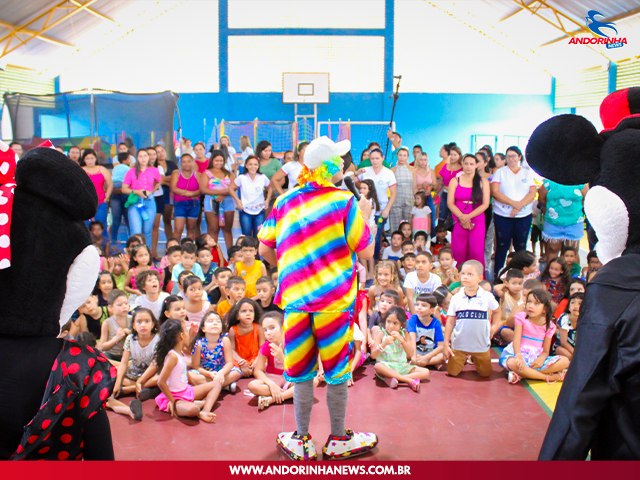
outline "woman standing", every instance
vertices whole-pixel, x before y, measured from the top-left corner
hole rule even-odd
[[[97,164],[97,155],[95,151],[91,149],[85,149],[80,160],[80,164],[91,180],[96,190],[98,198],[98,206],[94,220],[102,223],[105,234],[107,231],[107,224],[108,204],[113,190],[113,186],[111,174],[106,168]],[[104,251],[105,255],[109,253]]]
[[[494,174],[491,181],[491,192],[494,199],[493,213],[497,243],[494,264],[495,279],[504,264],[507,253],[512,243],[515,251],[525,250],[532,219],[532,205],[536,195],[536,188],[533,171],[522,167],[522,153],[516,145],[507,149],[506,154],[507,166],[498,169]]]
[[[200,193],[205,195],[204,204],[204,209],[208,228],[208,232],[217,243],[221,226],[227,250],[233,245],[232,228],[235,214],[234,205],[234,201],[230,194],[230,187],[235,178],[234,174],[226,169],[225,158],[223,152],[219,150],[212,150],[208,168],[203,175],[200,175],[199,182]],[[220,221],[223,220],[224,224]]]
[[[197,221],[200,214],[200,190],[199,183],[200,173],[196,169],[194,158],[189,153],[184,153],[181,157],[181,164],[180,169],[173,172],[171,178],[171,191],[174,196],[174,208],[175,224],[174,233],[177,238],[181,238],[186,221],[187,229],[187,237],[195,240],[200,234]]]
[[[249,137],[245,135],[244,135],[240,137],[241,158],[242,157],[243,164],[250,155],[254,155],[254,151],[251,144]]]
[[[228,171],[232,172],[237,175],[238,168],[242,165],[241,161],[236,161],[235,156],[237,152],[231,145],[229,136],[224,135],[220,137],[220,150],[223,154],[225,158],[225,165]]]
[[[153,194],[153,197],[156,204],[156,215],[154,219],[154,224],[152,232],[152,258],[158,261],[157,248],[159,237],[159,227],[161,214],[164,210],[164,194],[162,188],[158,188]],[[164,167],[158,163],[158,157],[156,149],[153,147],[147,147],[146,149],[149,155],[149,166],[158,168],[161,180],[165,173]]]
[[[451,246],[453,256],[459,266],[468,260],[476,260],[485,265],[484,248],[486,228],[484,213],[490,205],[490,186],[488,180],[481,177],[477,169],[478,160],[476,156],[471,154],[466,154],[462,160],[462,173],[451,180],[449,184],[448,207],[454,218]]]
[[[462,157],[461,149],[456,145],[452,145],[449,150],[448,163],[442,166],[440,172],[440,176],[442,180],[442,189],[440,195],[440,206],[438,218],[440,222],[446,223],[451,215],[448,206],[448,187],[451,181],[462,169],[461,161]]]
[[[557,257],[563,246],[571,246],[577,249],[584,234],[583,201],[589,187],[585,184],[569,186],[559,184],[550,180],[545,180],[538,191],[539,195],[538,200],[544,211],[544,223],[542,229],[542,237],[546,243],[546,263]]]
[[[279,160],[272,156],[273,151],[270,142],[263,140],[258,143],[256,150],[256,156],[260,162],[260,172],[271,180],[274,175],[280,170],[282,166]]]
[[[163,218],[165,237],[170,239],[173,235],[172,227],[173,205],[170,190],[170,182],[172,172],[177,169],[177,165],[175,161],[167,160],[166,150],[163,146],[158,144],[154,148],[157,154],[157,165],[159,169],[161,166],[164,172],[161,176],[161,187],[163,194],[163,210],[156,210],[156,214],[153,225],[153,238],[156,240],[159,236],[160,219]],[[157,249],[157,239],[152,246],[152,254],[153,258],[158,258]]]
[[[264,175],[259,172],[259,162],[256,156],[251,156],[246,159],[245,165],[246,173],[239,175],[232,184],[230,194],[233,198],[240,213],[240,221],[243,235],[257,238],[258,232],[265,219],[265,211],[266,207],[269,203],[272,191],[269,179]],[[241,198],[237,196],[235,192],[239,188],[241,192]],[[265,198],[265,190],[267,190],[266,199]]]
[[[409,154],[407,147],[402,146],[397,149],[397,165],[391,169],[396,177],[397,187],[397,195],[394,203],[391,209],[389,218],[391,232],[396,231],[402,221],[411,221],[411,212],[414,205],[414,195],[413,188],[415,183],[414,174],[414,168],[408,164]]]
[[[431,233],[435,233],[435,229],[437,220],[435,205],[431,192],[434,186],[434,173],[430,167],[428,161],[428,157],[426,153],[423,152],[418,155],[415,162],[414,179],[413,192],[414,196],[419,191],[425,192],[427,201],[426,205],[431,209]]]
[[[123,193],[130,196],[127,202],[130,235],[144,233],[146,243],[152,238],[153,223],[156,215],[156,204],[153,196],[153,192],[160,187],[161,178],[158,169],[149,165],[149,155],[146,149],[139,149],[137,154],[135,167],[131,168],[124,177],[122,188]],[[136,199],[131,196],[132,193],[139,197]]]
[[[285,193],[283,187],[285,179],[285,176],[288,177],[288,191],[298,186],[297,180],[303,166],[304,156],[304,152],[309,142],[301,142],[296,149],[296,155],[293,161],[284,164],[281,169],[276,172],[271,179],[271,187],[276,190],[279,195]]]
[[[209,164],[209,160],[206,156],[206,150],[204,142],[197,142],[193,147],[195,158],[195,166],[197,167],[196,171],[199,173],[204,173],[205,170],[207,170]]]

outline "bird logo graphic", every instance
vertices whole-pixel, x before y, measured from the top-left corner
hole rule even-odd
[[[602,29],[612,29],[617,35],[618,33],[614,22],[603,22],[595,18],[596,16],[605,17],[603,14],[595,10],[591,10],[587,12],[586,22],[586,26],[596,35],[602,37],[609,38],[609,35],[602,32]]]

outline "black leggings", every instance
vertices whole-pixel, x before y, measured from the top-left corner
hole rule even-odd
[[[54,361],[60,351],[62,341],[54,338],[36,337],[12,337],[0,336],[0,460],[8,459],[15,451],[21,440],[24,426],[34,417],[40,406],[48,378]],[[109,422],[105,411],[101,409],[100,413],[86,423],[84,434],[84,459],[113,460],[114,458]]]

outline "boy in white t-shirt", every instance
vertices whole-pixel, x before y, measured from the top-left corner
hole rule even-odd
[[[397,231],[394,231],[391,236],[391,245],[383,249],[382,260],[389,260],[396,261],[401,259],[403,255],[402,249],[401,245],[402,245],[403,236],[401,232]]]
[[[444,337],[444,356],[447,361],[447,372],[449,376],[456,376],[460,374],[469,356],[476,367],[478,374],[482,377],[490,377],[492,370],[490,353],[491,333],[491,324],[500,322],[500,308],[493,294],[480,287],[483,276],[484,269],[481,263],[475,260],[469,260],[463,264],[460,272],[462,287],[451,299],[449,307]]]
[[[416,261],[415,266],[416,270],[407,274],[403,285],[407,299],[409,309],[412,314],[416,314],[415,306],[415,302],[417,295],[425,293],[430,295],[442,282],[439,276],[431,272],[433,267],[431,253],[424,251],[416,253]]]
[[[169,295],[168,293],[161,291],[160,281],[158,272],[154,270],[147,270],[139,273],[136,277],[136,285],[143,294],[137,297],[134,302],[134,306],[147,308],[152,311],[156,319],[159,319],[162,309],[163,302]]]

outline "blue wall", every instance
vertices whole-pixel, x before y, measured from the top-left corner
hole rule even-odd
[[[441,144],[456,141],[465,152],[471,148],[471,135],[476,134],[498,134],[500,144],[504,135],[528,136],[537,125],[554,114],[551,95],[446,94],[400,93],[395,113],[396,128],[403,136],[403,143],[410,146],[420,142],[428,153],[432,164],[439,162],[438,153]],[[257,117],[261,120],[294,120],[294,105],[282,104],[282,95],[278,93],[186,93],[180,95],[178,103],[182,120],[183,136],[196,140],[208,140],[215,120],[252,120]],[[330,104],[318,105],[318,121],[345,119],[350,119],[354,121],[389,120],[391,114],[392,98],[382,93],[364,94],[335,93],[330,96]],[[203,118],[206,118],[207,130],[203,139]]]

